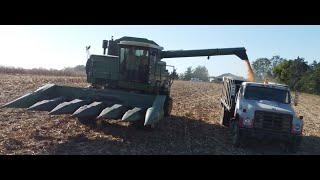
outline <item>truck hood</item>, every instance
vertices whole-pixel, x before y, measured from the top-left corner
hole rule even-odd
[[[289,114],[294,115],[294,111],[290,104],[285,104],[272,101],[262,100],[245,100],[243,103],[243,108],[246,108],[249,112],[253,113],[258,110],[274,112]]]

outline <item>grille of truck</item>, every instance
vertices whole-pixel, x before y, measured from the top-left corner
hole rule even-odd
[[[260,111],[256,111],[255,114],[254,124],[254,128],[259,129],[269,130],[277,132],[281,132],[290,133],[293,116],[289,114],[276,113],[272,112]]]

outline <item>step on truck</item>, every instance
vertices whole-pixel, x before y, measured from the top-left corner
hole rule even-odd
[[[287,85],[264,82],[265,83],[248,82],[241,80],[234,79],[229,77],[223,77],[223,86],[220,100],[222,112],[220,124],[230,128],[232,137],[232,143],[235,147],[239,147],[247,138],[253,138],[262,140],[269,139],[275,139],[285,141],[289,150],[295,152],[296,152],[301,143],[302,138],[303,120],[302,116],[297,117],[294,111],[292,104],[297,105],[296,101],[292,100],[290,91]]]

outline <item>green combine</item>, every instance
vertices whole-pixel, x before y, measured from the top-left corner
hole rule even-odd
[[[148,127],[153,127],[163,118],[170,115],[172,107],[172,100],[170,96],[170,90],[173,80],[167,68],[168,64],[160,59],[168,58],[206,56],[227,55],[235,55],[244,60],[248,60],[245,48],[234,48],[189,50],[164,51],[163,48],[153,41],[144,38],[128,37],[123,37],[119,39],[103,40],[103,55],[90,55],[87,61],[86,66],[87,82],[92,85],[88,88],[82,88],[54,85],[56,84],[47,84],[33,92],[27,94],[2,106],[8,108],[28,108],[29,110],[48,111],[53,115],[64,114],[69,114],[80,119],[116,119]]]

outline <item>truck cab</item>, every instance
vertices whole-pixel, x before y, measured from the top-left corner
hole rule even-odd
[[[303,125],[303,116],[297,117],[293,107],[294,104],[292,98],[289,87],[287,85],[272,83],[240,82],[230,81],[229,84],[232,90],[224,95],[229,95],[231,100],[235,101],[228,106],[228,102],[224,104],[225,117],[223,118],[230,121],[229,126],[232,131],[232,140],[234,145],[238,146],[241,142],[247,138],[256,138],[262,140],[267,138],[270,139],[286,140],[292,149],[296,149],[300,145],[301,141]],[[231,113],[233,114],[226,115],[226,114]],[[234,93],[234,98],[232,96]]]

